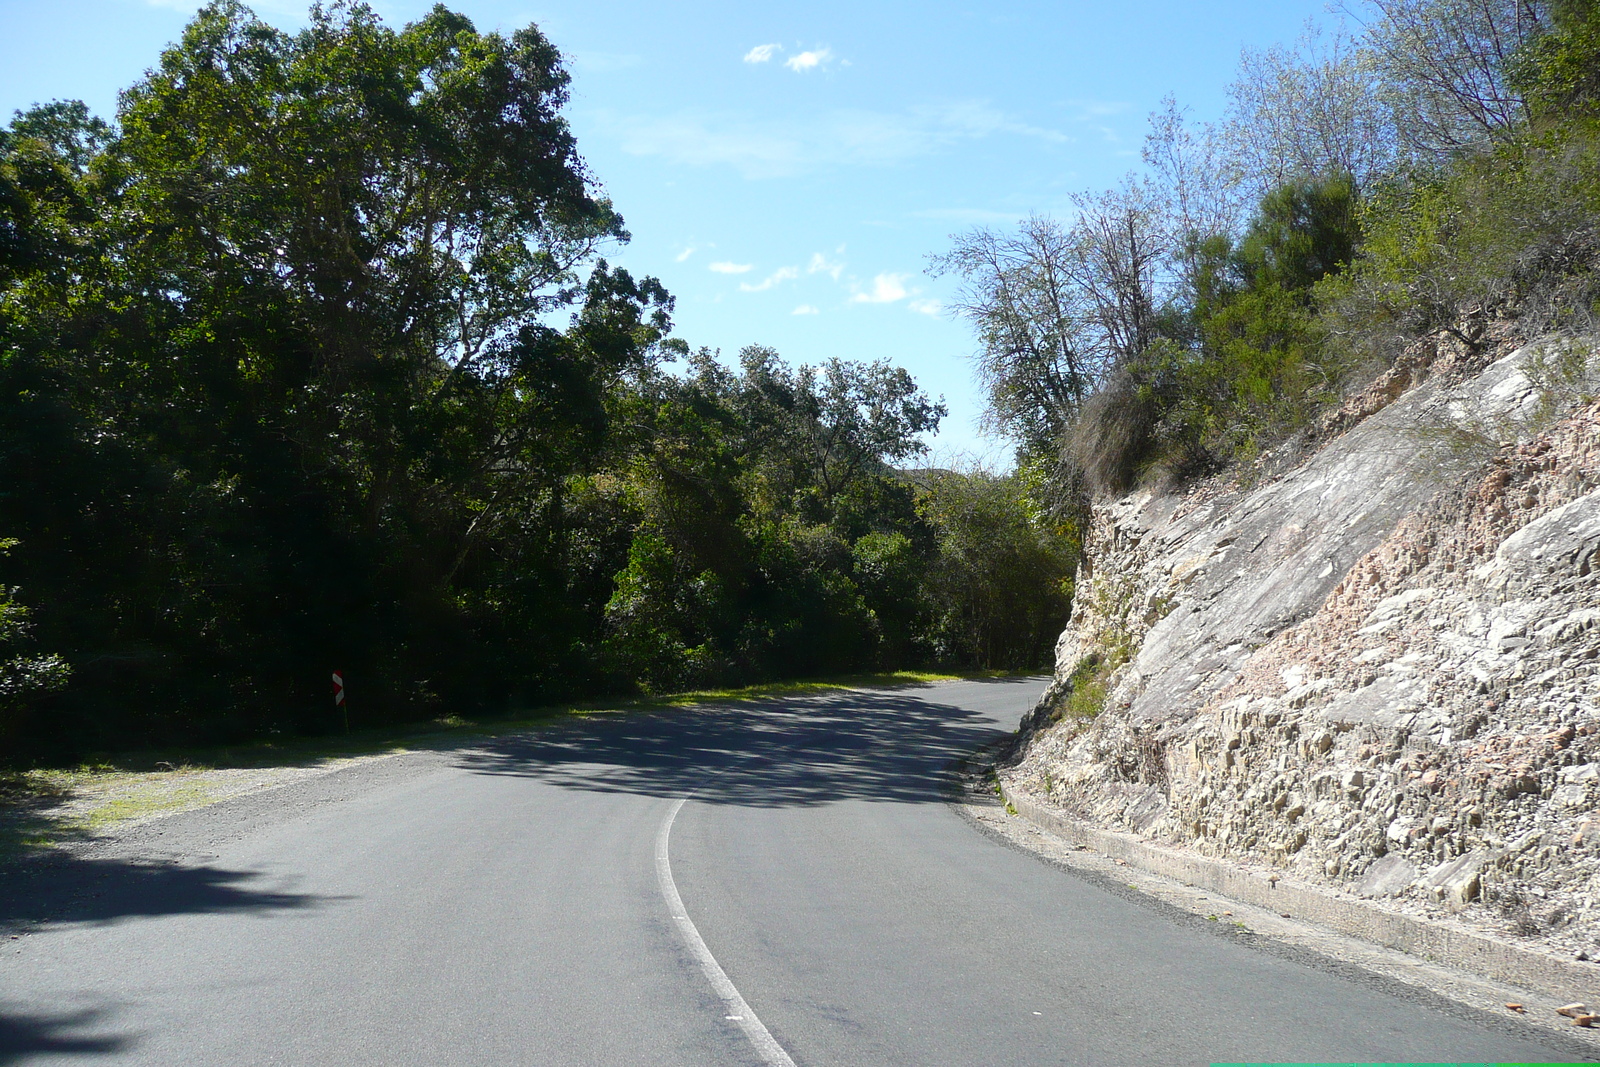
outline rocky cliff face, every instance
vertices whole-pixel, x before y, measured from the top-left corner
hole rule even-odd
[[[1518,349],[1489,364],[1459,348],[1429,342],[1324,423],[1322,445],[1253,487],[1212,485],[1181,495],[1145,492],[1098,509],[1074,619],[1058,645],[1057,679],[1029,721],[1011,778],[1089,820],[1216,856],[1273,865],[1305,881],[1600,956],[1600,404],[1581,401],[1587,345],[1567,365],[1565,393],[1550,369],[1574,347],[1551,342]]]

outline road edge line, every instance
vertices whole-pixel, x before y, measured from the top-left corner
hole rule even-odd
[[[795,1063],[753,1011],[712,954],[686,910],[672,875],[669,854],[670,833],[676,817],[689,798],[683,797],[675,801],[660,826],[655,844],[655,862],[658,885],[680,934],[705,974],[713,989],[728,1007],[729,1013],[741,1028],[763,1062],[772,1067],[796,1067]]]

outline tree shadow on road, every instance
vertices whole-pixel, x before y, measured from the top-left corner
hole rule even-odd
[[[100,1008],[45,1015],[14,1011],[0,1003],[0,1065],[15,1063],[27,1058],[46,1055],[105,1055],[125,1051],[133,1041],[127,1036],[98,1033],[108,1012]]]
[[[30,940],[72,924],[106,924],[130,919],[200,913],[261,913],[312,908],[335,898],[288,892],[251,884],[264,877],[261,873],[208,866],[117,858],[87,858],[65,850],[31,856],[9,866],[0,882],[0,969],[5,966],[4,956],[15,950],[29,951]],[[111,1007],[44,1013],[0,1002],[0,1066],[39,1056],[112,1054],[127,1049],[134,1038],[103,1033]]]
[[[953,761],[1007,734],[993,716],[935,700],[933,694],[906,689],[844,692],[579,721],[539,735],[502,739],[460,755],[463,766],[485,774],[525,776],[576,790],[678,797],[692,793],[699,801],[761,807],[805,806],[850,799],[923,804],[941,799],[942,771]],[[1032,702],[1032,679],[1009,679],[989,684],[1017,687],[1018,716]]]
[[[122,919],[184,914],[303,909],[322,903],[328,898],[253,887],[249,883],[264,876],[254,872],[122,858],[104,859],[62,854],[11,867],[0,895],[0,929],[10,933],[49,922],[107,923]]]

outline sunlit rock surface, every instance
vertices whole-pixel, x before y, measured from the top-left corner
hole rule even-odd
[[[1058,645],[1057,680],[1034,713],[1011,778],[1089,820],[1206,854],[1282,868],[1296,879],[1600,957],[1600,405],[1550,389],[1536,344],[1477,369],[1461,358],[1412,359],[1325,422],[1322,447],[1251,487],[1209,486],[1181,495],[1142,492],[1098,509],[1074,619]],[[1094,684],[1093,656],[1114,664],[1098,715],[1072,689]]]

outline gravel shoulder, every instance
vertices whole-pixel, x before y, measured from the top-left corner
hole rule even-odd
[[[108,770],[36,771],[13,777],[0,799],[0,871],[48,860],[53,853],[79,854],[110,844],[151,823],[237,799],[265,793],[402,756],[412,750],[397,747],[387,751],[356,756],[326,757],[288,765],[252,767],[211,767],[183,766],[151,771]]]
[[[209,882],[230,877],[213,869],[219,850],[251,833],[324,807],[362,797],[377,787],[448,766],[450,757],[443,751],[408,750],[320,761],[313,766],[175,771],[146,774],[105,773],[78,787],[37,816],[10,810],[1,825],[15,844],[0,868],[0,935],[23,940],[52,924],[105,921],[132,914],[160,913],[167,908],[163,896],[192,894],[196,878],[222,899],[230,890]],[[16,844],[17,834],[30,832],[30,822],[51,836]],[[117,887],[115,904],[105,897],[109,886]]]

